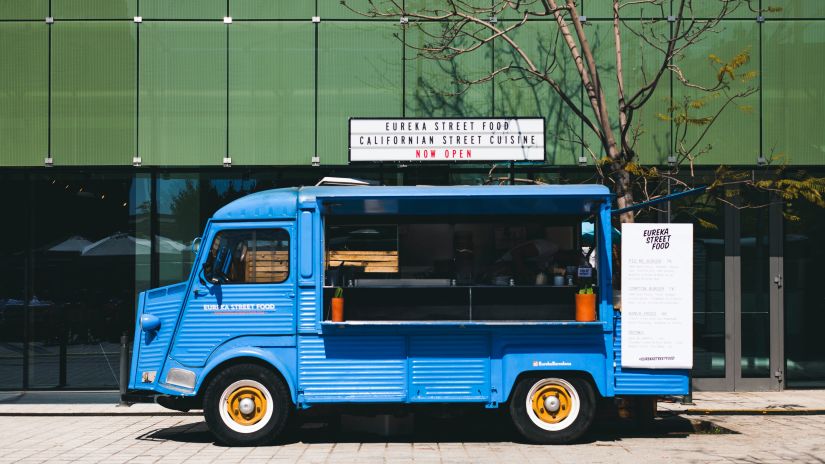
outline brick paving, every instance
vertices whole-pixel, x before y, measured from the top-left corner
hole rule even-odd
[[[441,420],[414,420],[415,426],[388,437],[365,431],[356,431],[322,422],[310,422],[294,427],[279,444],[254,448],[229,448],[214,444],[200,416],[0,416],[0,463],[70,463],[153,463],[157,462],[282,463],[510,463],[516,464],[543,463],[631,462],[635,464],[651,462],[740,462],[744,463],[781,462],[825,463],[825,415],[767,415],[688,416],[668,415],[657,420],[649,430],[635,432],[624,425],[601,423],[581,443],[565,446],[539,446],[520,443],[509,426],[493,412]]]

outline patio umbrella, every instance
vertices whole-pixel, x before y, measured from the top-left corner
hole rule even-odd
[[[191,248],[187,245],[167,237],[157,236],[159,253],[164,254],[179,254],[185,252]]]
[[[151,244],[150,240],[137,238],[124,233],[118,233],[102,239],[83,248],[82,252],[82,256],[123,256],[142,255],[149,254],[151,250]]]
[[[139,238],[123,233],[117,233],[100,240],[85,247],[82,251],[82,256],[119,256],[148,255],[151,251],[151,242],[149,239]],[[159,253],[164,254],[175,254],[179,255],[188,249],[186,245],[169,238],[161,236],[157,236]]]
[[[80,235],[75,235],[51,247],[46,251],[55,252],[82,252],[84,248],[85,248],[93,243]]]

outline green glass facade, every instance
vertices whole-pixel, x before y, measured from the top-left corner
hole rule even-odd
[[[314,184],[325,175],[357,177],[388,185],[438,185],[482,183],[492,165],[347,165],[347,127],[349,117],[416,117],[543,116],[546,121],[546,164],[499,166],[492,176],[505,183],[511,176],[560,183],[595,182],[589,151],[575,141],[586,140],[596,157],[602,156],[601,146],[547,86],[534,86],[515,71],[466,90],[456,80],[473,80],[516,61],[511,49],[497,42],[451,61],[417,59],[414,47],[426,45],[445,23],[402,26],[397,19],[364,18],[341,5],[340,0],[0,0],[0,197],[13,226],[0,228],[0,389],[116,388],[118,380],[119,336],[131,332],[136,292],[187,279],[193,259],[188,246],[215,210],[242,195],[270,188]],[[825,352],[819,332],[825,312],[818,286],[825,225],[819,208],[798,201],[767,209],[740,209],[703,195],[636,218],[645,222],[712,222],[717,228],[695,227],[694,333],[695,377],[722,389],[747,389],[780,371],[784,387],[825,386]],[[825,82],[819,57],[825,49],[825,0],[777,0],[769,5],[782,8],[759,21],[749,9],[740,6],[718,29],[677,59],[689,79],[712,86],[718,75],[708,55],[727,60],[747,52],[752,78],[737,85],[753,86],[756,91],[727,110],[701,142],[711,149],[695,161],[697,176],[707,175],[721,163],[759,172],[760,155],[789,166],[788,176],[801,171],[825,177]],[[687,133],[666,117],[672,102],[702,97],[668,74],[636,119],[639,131],[635,149],[643,163],[663,166],[683,137],[694,138],[702,127],[688,127]],[[625,86],[638,87],[655,68],[659,54],[631,32],[644,26],[657,35],[668,33],[673,5],[667,0],[660,6],[631,5],[623,12]],[[556,66],[560,85],[584,108],[586,97],[566,50],[554,57],[547,49],[558,40],[554,20],[537,18],[511,34],[543,67]],[[579,0],[609,102],[617,95],[610,2],[606,0]],[[710,17],[718,7],[716,0],[694,1],[697,17]],[[777,258],[785,281],[780,294],[772,284]],[[405,0],[410,9],[435,4],[435,0]],[[706,113],[721,107],[721,97],[707,100]],[[504,27],[519,18],[507,12],[498,21]],[[729,198],[749,198],[752,193],[731,189]],[[784,347],[778,364],[772,347],[777,342]],[[367,0],[348,0],[354,8],[365,8]],[[777,328],[773,318],[778,310],[785,322]],[[55,168],[43,167],[50,154]],[[317,154],[321,167],[311,167]],[[230,156],[232,168],[221,167]]]
[[[334,0],[279,2],[257,0],[104,0],[7,0],[0,3],[0,58],[5,65],[0,75],[0,167],[41,166],[49,153],[57,166],[129,166],[137,155],[145,166],[220,166],[225,156],[242,166],[308,166],[316,154],[324,165],[346,165],[346,130],[348,117],[539,115],[547,119],[547,165],[572,167],[586,151],[571,141],[584,138],[598,156],[602,152],[595,139],[545,87],[530,85],[515,72],[463,91],[456,79],[472,80],[514,61],[512,51],[498,43],[471,54],[443,62],[417,58],[413,47],[425,44],[444,23],[403,26],[397,20],[364,18]],[[689,80],[711,85],[717,74],[707,56],[713,54],[726,61],[743,51],[751,57],[747,67],[756,73],[751,84],[758,90],[726,111],[701,143],[712,149],[695,161],[700,165],[755,165],[761,155],[794,165],[824,164],[825,136],[816,126],[820,110],[825,104],[825,82],[817,77],[822,65],[814,58],[825,42],[821,21],[825,20],[825,7],[813,0],[784,0],[761,23],[750,9],[739,7],[724,21],[718,33],[710,34],[677,60]],[[636,116],[639,132],[635,150],[644,164],[663,164],[679,142],[679,130],[659,116],[667,113],[671,100],[700,97],[668,75],[648,104]],[[650,32],[667,33],[672,6],[667,0],[661,7],[632,5],[626,9],[624,56],[626,87],[633,90],[654,68],[659,52],[631,34],[650,18],[657,19]],[[598,0],[580,1],[609,101],[616,95],[610,2]],[[512,35],[545,66],[551,64],[547,48],[554,40],[554,22],[537,18]],[[583,95],[567,52],[556,55],[562,85],[582,104]],[[718,6],[712,1],[696,3],[696,17],[710,17]],[[708,102],[708,112],[723,104],[719,97]],[[501,18],[502,27],[513,23],[512,13]],[[691,126],[688,139],[703,129]],[[352,8],[364,8],[367,2],[355,1]],[[430,4],[408,1],[411,8]]]

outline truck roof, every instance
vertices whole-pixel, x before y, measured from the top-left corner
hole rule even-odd
[[[595,211],[596,204],[610,201],[610,192],[606,186],[595,184],[574,185],[409,186],[320,186],[273,189],[251,194],[227,204],[213,215],[214,220],[263,220],[295,217],[299,209],[314,209],[317,205],[326,215],[377,215],[408,214],[412,215],[471,214],[589,214]]]

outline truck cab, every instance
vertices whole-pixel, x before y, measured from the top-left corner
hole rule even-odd
[[[608,189],[597,185],[559,186],[530,185],[425,187],[331,186],[279,189],[250,194],[223,207],[208,221],[190,276],[186,282],[147,291],[139,295],[129,389],[159,397],[161,404],[202,406],[207,424],[218,440],[231,445],[254,445],[275,439],[294,410],[325,404],[379,403],[384,404],[463,403],[490,408],[506,407],[518,431],[531,442],[553,444],[574,441],[592,425],[598,398],[687,394],[688,372],[620,368],[621,313],[613,309],[610,198]],[[582,289],[595,295],[595,317],[577,319],[575,296]],[[332,311],[333,298],[343,297],[343,316]]]

